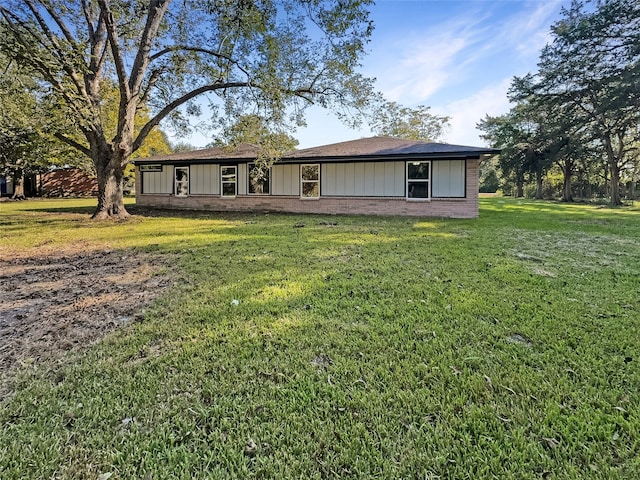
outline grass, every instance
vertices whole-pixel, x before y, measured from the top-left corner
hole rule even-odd
[[[640,329],[640,209],[612,209],[493,198],[481,200],[481,214],[478,220],[415,219],[211,213],[138,217],[122,223],[88,221],[91,202],[66,200],[0,204],[0,246],[6,254],[64,250],[65,246],[82,244],[88,249],[147,250],[170,258],[181,282],[146,312],[145,318],[55,366],[25,367],[16,380],[16,395],[0,404],[0,478],[154,478],[640,478]]]

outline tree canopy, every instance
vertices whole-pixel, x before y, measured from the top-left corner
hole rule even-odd
[[[435,115],[430,112],[430,107],[420,105],[415,108],[404,107],[396,102],[379,99],[378,103],[372,110],[369,123],[372,131],[378,135],[432,142],[440,140],[448,127],[449,117]]]
[[[622,177],[626,172],[637,178],[636,168],[640,141],[640,47],[640,4],[635,0],[615,0],[585,1],[573,0],[569,7],[562,10],[561,17],[551,28],[552,40],[541,52],[537,72],[513,79],[510,98],[517,104],[509,116],[524,110],[534,117],[539,133],[536,143],[543,148],[539,151],[548,166],[552,161],[561,169],[564,177],[563,200],[571,199],[570,183],[581,160],[590,162],[592,170],[604,157],[609,186],[609,199],[614,206],[622,203],[620,188]],[[520,133],[509,140],[501,134],[497,135],[495,127],[500,120],[489,117],[479,125],[495,146],[504,148],[507,155],[524,142]],[[528,167],[524,158],[519,166],[526,171]]]
[[[188,128],[188,116],[199,112],[204,96],[221,115],[236,116],[249,112],[259,114],[275,124],[301,123],[306,106],[316,104],[333,109],[344,119],[355,119],[370,98],[372,81],[358,74],[359,61],[373,28],[367,9],[372,0],[214,0],[202,1],[140,0],[128,1],[106,0],[6,0],[0,7],[0,24],[7,33],[0,38],[0,51],[48,89],[47,94],[60,113],[60,120],[51,131],[56,137],[91,158],[98,176],[99,194],[96,217],[127,215],[122,199],[123,171],[133,153],[139,150],[148,136],[162,121],[170,122],[174,128]],[[115,132],[108,133],[103,118],[105,79],[117,84],[118,115]],[[138,130],[135,124],[145,106],[150,116]]]
[[[264,118],[254,114],[240,115],[232,124],[222,130],[221,134],[214,138],[212,145],[217,146],[228,146],[232,148],[237,146],[242,143],[246,143],[253,144],[260,147],[260,151],[258,160],[266,165],[272,163],[284,154],[293,150],[297,146],[299,142],[284,130],[279,130],[269,125]]]
[[[13,63],[0,53],[0,124],[0,175],[13,179],[15,188],[14,196],[23,197],[22,182],[23,176],[45,172],[52,165],[75,164],[79,163],[78,159],[72,156],[68,148],[67,149],[48,134],[48,117],[44,113],[48,107],[43,99],[40,86],[30,76],[21,74]]]

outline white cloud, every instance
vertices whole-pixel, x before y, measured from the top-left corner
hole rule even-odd
[[[433,108],[437,113],[451,116],[451,127],[446,137],[446,143],[474,146],[481,146],[486,143],[479,137],[480,132],[476,129],[476,124],[487,115],[496,116],[507,112],[511,106],[507,98],[507,93],[512,78],[505,78],[500,82],[484,89],[468,97],[453,102],[440,108]]]
[[[569,0],[549,0],[542,2],[523,2],[523,6],[515,13],[497,18],[494,10],[485,3],[482,8],[472,8],[446,22],[418,31],[403,32],[395,42],[388,42],[379,46],[367,73],[378,78],[377,87],[390,99],[411,106],[421,103],[431,103],[446,90],[450,98],[455,90],[460,90],[463,95],[483,84],[477,81],[490,81],[490,70],[499,70],[495,75],[519,75],[535,69],[539,51],[550,39],[550,26],[557,16],[560,6]]]
[[[468,17],[458,18],[434,28],[402,35],[402,40],[388,46],[388,50],[379,57],[374,75],[378,77],[378,86],[388,99],[410,104],[423,101],[433,95],[445,86],[461,78],[461,71],[467,62],[471,49],[481,41],[484,28],[478,25],[479,20]]]

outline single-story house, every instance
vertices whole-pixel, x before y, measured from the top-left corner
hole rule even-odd
[[[96,177],[78,168],[72,167],[63,167],[50,170],[40,176],[40,195],[48,197],[83,196],[94,196],[98,194],[98,186]]]
[[[394,215],[471,218],[478,217],[479,164],[482,158],[497,154],[500,150],[407,140],[388,137],[373,137],[294,151],[285,155],[267,170],[256,164],[258,147],[244,143],[233,150],[223,147],[176,153],[135,160],[136,172],[136,204],[144,206],[178,209],[199,209],[221,211],[272,211],[302,213]]]

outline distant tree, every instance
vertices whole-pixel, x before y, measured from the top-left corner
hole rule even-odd
[[[128,216],[123,201],[123,182],[124,170],[133,153],[139,150],[148,136],[163,120],[172,121],[174,126],[187,128],[185,117],[198,112],[200,106],[194,101],[207,93],[213,94],[229,117],[257,108],[276,123],[302,121],[304,108],[312,103],[333,109],[345,120],[365,107],[369,99],[372,82],[355,73],[372,29],[367,8],[372,0],[226,0],[184,1],[158,0],[124,2],[112,0],[70,0],[63,2],[40,0],[4,0],[0,5],[0,25],[6,30],[0,39],[0,50],[49,88],[63,120],[51,131],[56,137],[92,159],[97,174],[99,193],[95,218]],[[107,135],[101,113],[104,79],[112,79],[118,86],[118,114],[115,135]],[[149,107],[150,117],[138,131],[135,124],[143,106]],[[68,132],[80,132],[81,142]]]
[[[171,144],[171,151],[174,152],[187,152],[192,151],[197,149],[197,147],[187,142],[177,142]]]
[[[492,147],[502,149],[498,160],[498,164],[502,174],[503,182],[510,180],[515,184],[516,190],[514,196],[519,197],[524,196],[524,186],[526,175],[529,170],[526,158],[526,150],[523,146],[526,142],[527,134],[522,128],[516,111],[512,109],[509,113],[499,116],[487,116],[476,125],[483,133],[480,138],[485,139]]]
[[[238,116],[235,122],[223,130],[220,135],[214,138],[212,145],[217,146],[228,146],[233,148],[243,143],[253,144],[259,147],[260,151],[258,155],[258,161],[266,165],[271,164],[284,154],[295,149],[299,142],[287,132],[281,130],[277,130],[277,126],[270,126],[265,118],[254,114]]]
[[[45,107],[42,101],[42,92],[37,83],[29,76],[20,74],[13,64],[5,56],[0,55],[0,175],[11,178],[14,185],[13,198],[24,198],[23,180],[25,176],[45,172],[50,166],[74,162],[73,158],[69,155],[69,151],[47,134],[47,119],[44,113]]]
[[[404,107],[396,102],[380,100],[370,113],[369,125],[372,131],[378,135],[430,142],[435,142],[441,139],[449,125],[450,118],[446,116],[440,116],[430,113],[430,107],[422,105],[415,108]]]

